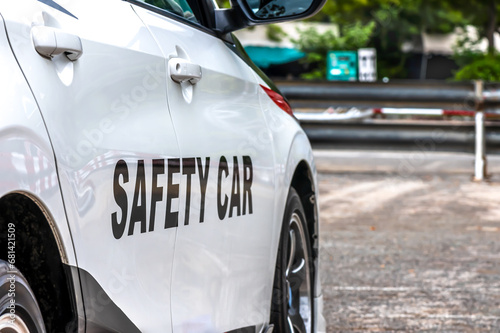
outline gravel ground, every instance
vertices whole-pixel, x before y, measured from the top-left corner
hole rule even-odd
[[[337,173],[330,171],[319,175],[321,221],[321,270],[328,332],[372,332],[389,331],[422,332],[500,332],[500,179],[484,183],[474,183],[468,174],[421,174],[404,177],[397,174]]]

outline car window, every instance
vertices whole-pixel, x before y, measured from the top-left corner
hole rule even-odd
[[[195,16],[193,11],[186,0],[140,0],[138,1],[143,2],[164,10],[181,17],[186,19],[192,22],[199,23],[199,22]]]

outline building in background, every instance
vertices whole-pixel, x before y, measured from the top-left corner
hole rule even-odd
[[[408,70],[408,79],[430,79],[439,80],[452,78],[458,67],[453,58],[454,49],[459,39],[465,35],[469,36],[470,40],[476,40],[478,35],[476,27],[469,26],[464,30],[457,28],[454,33],[446,34],[432,34],[422,33],[419,41],[410,43],[404,43],[402,51],[410,54],[406,66]],[[473,46],[468,50],[486,53],[488,48],[488,43],[485,37],[476,45]],[[495,44],[497,51],[500,51],[500,35],[495,32]]]

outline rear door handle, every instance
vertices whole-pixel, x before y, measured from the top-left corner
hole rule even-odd
[[[81,41],[78,36],[53,28],[44,26],[36,26],[31,29],[35,50],[41,55],[45,57],[51,58],[55,55],[64,54],[69,60],[74,61],[81,57],[83,50]]]
[[[200,65],[194,64],[187,60],[182,58],[171,58],[168,63],[169,67],[170,76],[172,80],[178,83],[182,83],[188,81],[193,85],[200,81],[202,77],[202,71]]]

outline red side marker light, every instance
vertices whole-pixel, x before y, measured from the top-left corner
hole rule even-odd
[[[294,117],[292,109],[288,102],[287,102],[283,96],[268,88],[262,85],[260,85],[262,88],[273,101],[277,106],[278,106],[284,111],[291,116]]]

